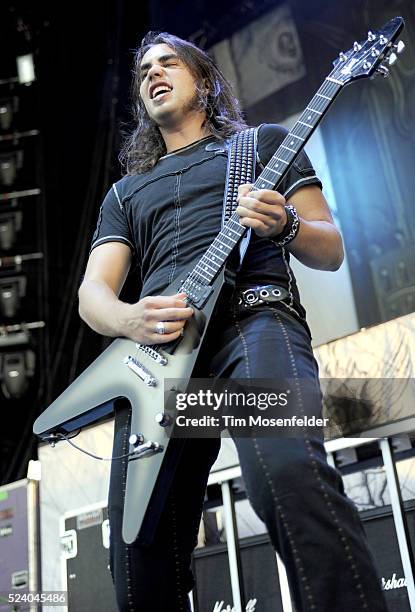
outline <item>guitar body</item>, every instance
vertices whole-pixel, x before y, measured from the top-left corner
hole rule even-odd
[[[137,537],[169,443],[169,438],[164,427],[155,420],[156,415],[164,412],[165,394],[170,388],[162,383],[166,379],[190,379],[212,313],[225,284],[225,275],[222,271],[212,285],[213,290],[207,302],[201,310],[196,309],[191,319],[186,323],[184,336],[176,346],[163,350],[163,344],[157,352],[168,361],[165,365],[156,362],[153,357],[133,341],[123,338],[116,339],[34,422],[33,432],[42,438],[61,432],[68,433],[97,420],[101,416],[109,413],[114,408],[108,404],[119,398],[126,398],[131,404],[131,433],[143,436],[142,444],[136,448],[138,454],[130,457],[128,462],[123,522],[123,540],[130,545]],[[133,367],[139,364],[140,370],[150,374],[156,384],[147,384],[125,361],[129,357],[134,357]],[[177,293],[181,283],[178,278],[162,294],[173,295]],[[144,444],[152,442],[155,448],[145,449]],[[130,444],[130,453],[136,449]]]

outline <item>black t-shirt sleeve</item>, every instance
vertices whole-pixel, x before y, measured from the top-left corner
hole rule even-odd
[[[96,247],[107,242],[120,242],[125,244],[130,247],[131,251],[134,252],[133,242],[128,222],[116,185],[113,185],[106,195],[100,209],[96,229],[93,236],[90,251]]]
[[[287,200],[294,194],[297,189],[306,185],[315,184],[322,189],[322,184],[316,175],[315,171],[309,158],[303,149],[296,158],[287,174],[277,189]],[[260,166],[265,166],[269,161],[280,145],[288,133],[288,130],[279,125],[273,124],[264,124],[259,127],[258,134],[258,155]]]

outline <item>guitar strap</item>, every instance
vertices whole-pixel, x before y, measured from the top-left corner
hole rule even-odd
[[[222,228],[229,219],[237,206],[236,199],[238,195],[238,188],[240,184],[253,183],[255,179],[255,172],[257,149],[257,140],[258,128],[249,128],[233,135],[228,142],[228,157],[226,178],[223,202],[222,221]],[[242,239],[239,244],[239,263],[236,267],[236,270],[240,268],[249,243],[251,232],[251,228],[249,228]],[[229,273],[229,268],[227,265],[227,270]]]

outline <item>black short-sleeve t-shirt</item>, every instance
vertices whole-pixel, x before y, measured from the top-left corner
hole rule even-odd
[[[210,136],[162,157],[151,171],[143,174],[127,175],[111,187],[102,204],[91,246],[91,250],[107,242],[122,242],[130,248],[139,272],[138,282],[141,297],[159,294],[186,269],[190,263],[203,255],[221,229],[223,192],[226,174],[227,152],[226,143]],[[237,274],[236,284],[241,287],[272,283],[284,286],[290,292],[285,307],[302,319],[306,315],[301,305],[293,273],[289,265],[289,254],[286,249],[277,247],[267,238],[261,238],[253,232],[242,265]],[[288,201],[295,191],[304,185],[315,184],[322,186],[306,153],[300,152],[278,189]],[[258,128],[258,173],[269,160],[287,134],[287,130],[277,125],[264,124]]]

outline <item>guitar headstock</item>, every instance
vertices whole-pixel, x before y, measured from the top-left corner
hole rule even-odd
[[[383,28],[375,32],[369,31],[366,41],[355,42],[353,46],[349,51],[340,53],[339,57],[333,62],[334,69],[329,76],[344,84],[360,78],[370,77],[380,73],[384,76],[388,76],[389,72],[387,65],[391,65],[395,63],[398,55],[403,51],[405,46],[401,40],[396,45],[395,42],[404,26],[404,21],[402,17],[395,17],[385,24]]]

